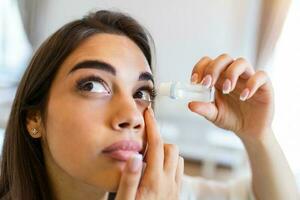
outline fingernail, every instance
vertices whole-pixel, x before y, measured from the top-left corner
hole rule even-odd
[[[240,96],[240,100],[243,101],[245,101],[247,99],[250,92],[248,88],[247,88],[245,89],[244,89]]]
[[[198,81],[198,74],[197,73],[193,73],[192,77],[191,78],[191,82],[192,84],[196,84]]]
[[[231,81],[228,79],[226,79],[223,85],[223,94],[229,94],[229,93],[231,89]]]
[[[211,75],[206,75],[201,82],[201,83],[205,88],[209,88],[210,87],[212,83],[212,79]]]
[[[130,172],[135,173],[141,168],[142,162],[142,155],[137,153],[135,153],[135,155],[134,153],[130,159],[129,164],[129,168]]]

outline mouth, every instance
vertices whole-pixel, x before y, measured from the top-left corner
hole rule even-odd
[[[121,140],[105,148],[102,152],[105,155],[115,160],[120,161],[126,161],[131,158],[133,154],[137,154],[141,152],[142,150],[143,149],[141,144],[135,141],[131,140]]]

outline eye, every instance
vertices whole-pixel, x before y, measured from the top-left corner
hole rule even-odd
[[[95,81],[90,81],[86,83],[82,86],[82,90],[86,91],[95,92],[101,93],[106,92],[106,91],[105,87],[102,85],[103,84]]]
[[[80,91],[96,93],[110,93],[110,92],[105,83],[100,77],[94,76],[90,76],[79,80],[77,83],[77,87]]]
[[[153,101],[156,95],[155,89],[153,88],[147,87],[149,86],[145,86],[141,88],[133,95],[134,98],[146,101]]]

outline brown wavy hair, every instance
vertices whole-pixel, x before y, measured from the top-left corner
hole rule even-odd
[[[7,126],[5,134],[1,161],[0,188],[0,199],[27,200],[49,200],[55,199],[47,174],[40,139],[35,139],[31,137],[26,128],[26,120],[29,112],[34,111],[39,111],[44,121],[46,114],[46,108],[49,92],[52,82],[55,77],[58,70],[63,62],[82,41],[96,34],[105,33],[123,35],[129,38],[136,43],[143,53],[152,69],[153,62],[152,55],[154,44],[152,39],[147,30],[143,27],[134,19],[128,15],[120,12],[104,10],[91,13],[81,19],[70,22],[62,27],[48,38],[40,47],[33,56],[21,80],[15,97]]]

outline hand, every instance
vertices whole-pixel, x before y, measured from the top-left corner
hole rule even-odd
[[[262,71],[255,71],[253,67],[243,58],[239,58],[235,60],[225,53],[214,59],[205,56],[196,64],[192,72],[192,78],[195,82],[200,83],[209,87],[215,86],[216,92],[216,97],[215,102],[211,103],[195,102],[190,102],[189,105],[190,110],[203,116],[217,126],[224,129],[230,130],[234,132],[243,139],[248,138],[257,139],[263,136],[262,134],[268,132],[266,130],[271,129],[271,125],[273,117],[274,108],[273,95],[273,89],[270,81],[266,73]]]
[[[145,119],[147,138],[148,144],[148,148],[145,160],[146,161],[146,165],[143,176],[141,176],[142,163],[141,158],[134,158],[129,161],[122,175],[117,193],[116,200],[161,200],[170,199],[174,200],[179,199],[179,195],[181,186],[181,180],[183,175],[184,163],[183,158],[179,156],[179,150],[175,145],[169,144],[164,144],[158,132],[152,108],[148,108],[145,112]]]

